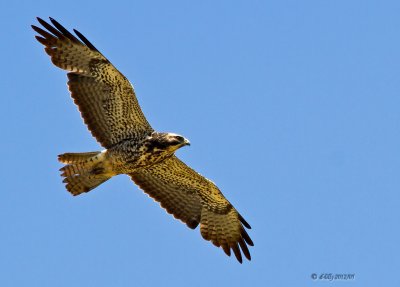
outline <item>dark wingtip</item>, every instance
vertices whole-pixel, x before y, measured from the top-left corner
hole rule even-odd
[[[96,47],[81,33],[78,30],[74,29],[73,30],[74,32],[83,43],[84,43],[92,50],[96,51],[100,53]]]
[[[227,245],[222,245],[223,251],[224,251],[226,255],[230,257],[231,255],[230,247]]]
[[[251,261],[251,256],[248,248],[246,244],[243,239],[242,237],[239,241],[239,245],[243,253],[248,260]]]
[[[57,21],[54,19],[50,17],[49,18],[51,22],[54,26],[55,27],[66,37],[72,41],[77,42],[79,42],[79,40],[72,34],[63,26]]]
[[[248,234],[245,229],[244,230],[243,228],[241,233],[242,237],[248,245],[253,246],[254,246],[254,244],[252,240]]]
[[[199,225],[199,221],[193,219],[188,221],[187,220],[186,224],[189,228],[193,229],[197,229],[195,228]]]
[[[36,17],[37,21],[41,24],[43,25],[43,23],[47,24],[47,22],[45,22],[42,18],[38,17]]]
[[[239,219],[240,221],[246,228],[251,229],[251,227],[249,223],[239,214],[238,217],[239,215]]]
[[[231,247],[234,253],[237,260],[242,264],[242,258],[240,250],[237,244],[238,243],[233,243],[235,244],[231,245]]]

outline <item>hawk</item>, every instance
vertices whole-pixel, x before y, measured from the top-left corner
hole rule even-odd
[[[195,229],[200,223],[200,231],[203,238],[222,248],[229,257],[232,250],[238,261],[242,264],[242,252],[249,261],[251,257],[247,245],[254,246],[245,228],[252,228],[224,196],[215,184],[192,169],[174,155],[176,150],[191,143],[179,134],[159,132],[155,131],[148,122],[141,110],[132,86],[126,77],[90,42],[78,31],[74,29],[76,37],[56,21],[50,17],[51,24],[37,17],[43,28],[32,25],[33,30],[38,33],[36,39],[45,46],[45,51],[51,58],[52,64],[67,71],[69,91],[74,102],[78,107],[84,121],[91,133],[105,149],[100,151],[81,153],[65,153],[58,156],[58,160],[65,165],[60,170],[67,190],[74,196],[90,191],[115,175],[126,174],[146,193],[161,205],[169,213],[186,224],[190,228]]]

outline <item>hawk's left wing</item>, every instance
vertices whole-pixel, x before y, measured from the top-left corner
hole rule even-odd
[[[200,223],[200,230],[204,239],[209,240],[218,247],[222,247],[226,254],[230,256],[232,249],[239,262],[242,262],[241,250],[247,259],[251,260],[250,253],[246,244],[253,246],[253,242],[243,227],[251,228],[250,226],[222,194],[216,185],[196,172],[181,161],[175,156],[172,157],[158,164],[146,168],[141,169],[134,173],[129,174],[134,182],[153,198],[160,203],[162,207],[193,229]]]

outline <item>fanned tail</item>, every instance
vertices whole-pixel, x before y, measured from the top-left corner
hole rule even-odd
[[[104,163],[105,156],[105,152],[88,152],[86,153],[66,153],[58,156],[58,160],[66,165],[60,169],[61,174],[64,178],[63,182],[66,183],[66,189],[75,196],[84,192],[88,192],[98,186],[112,177],[112,175],[106,171]]]

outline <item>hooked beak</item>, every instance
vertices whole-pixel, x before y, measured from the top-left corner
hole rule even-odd
[[[186,145],[190,146],[190,144],[189,140],[185,139],[184,141],[184,145]]]

